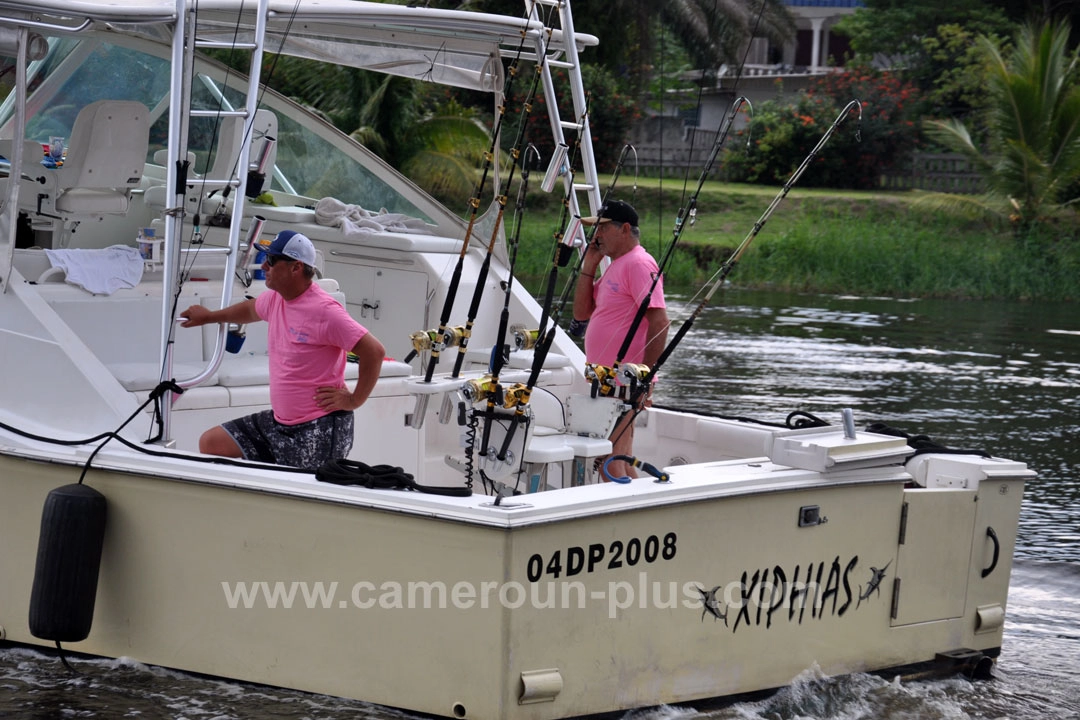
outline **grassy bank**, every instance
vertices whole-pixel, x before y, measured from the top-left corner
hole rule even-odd
[[[1080,227],[1069,227],[1019,241],[1010,231],[912,207],[910,193],[869,193],[793,189],[778,206],[728,279],[738,287],[909,297],[1080,301]],[[734,248],[747,236],[780,189],[708,182],[699,197],[696,222],[683,233],[666,271],[667,286],[690,290],[709,280]],[[640,180],[635,193],[632,179],[621,182],[613,196],[633,203],[640,210],[643,244],[659,259],[670,247],[676,213],[685,200],[681,181]],[[531,191],[518,258],[518,272],[533,289],[539,288],[551,262],[552,236],[559,223],[559,197]],[[685,191],[688,196],[696,186],[696,178]]]

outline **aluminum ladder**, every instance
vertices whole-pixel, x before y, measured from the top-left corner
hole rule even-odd
[[[568,168],[568,172],[562,175],[564,191],[569,191],[570,211],[572,216],[580,216],[583,204],[588,210],[587,215],[595,214],[602,203],[587,109],[587,102],[582,78],[571,9],[569,0],[524,0],[530,21],[538,22],[554,30],[556,19],[562,38],[562,51],[553,50],[548,42],[550,35],[546,32],[539,33],[536,42],[536,61],[540,64],[541,80],[553,136],[557,144],[572,145],[566,141],[566,132],[575,133],[573,140],[579,144],[577,156],[581,169]],[[551,68],[561,68],[567,71],[574,115],[571,120],[561,118]],[[552,16],[546,22],[540,11],[541,7],[551,9],[544,13]]]
[[[172,337],[176,327],[171,300],[183,278],[181,257],[187,253],[222,254],[225,261],[222,287],[221,308],[232,304],[232,279],[237,271],[253,125],[258,102],[263,52],[269,14],[269,0],[257,0],[254,9],[252,40],[243,42],[227,42],[198,39],[197,0],[176,0],[176,19],[172,43],[168,145],[169,159],[166,188],[168,208],[165,213],[161,355],[161,381],[172,378]],[[224,101],[215,109],[195,109],[191,107],[195,52],[208,49],[226,49],[250,52],[250,62],[244,108],[224,107]],[[228,117],[243,118],[243,140],[229,176],[224,178],[198,178],[188,175],[189,122],[191,117],[214,117],[220,123]],[[185,199],[188,187],[225,187],[233,197],[227,246],[218,248],[180,248],[186,212]],[[220,326],[212,358],[205,369],[195,377],[176,381],[181,388],[196,386],[215,373],[225,352],[226,327]],[[172,403],[172,393],[166,392],[162,405],[162,444],[171,444],[169,409]],[[253,226],[248,247],[257,241],[258,229]]]

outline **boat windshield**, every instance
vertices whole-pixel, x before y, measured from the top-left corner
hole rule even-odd
[[[45,143],[53,136],[69,137],[79,110],[98,99],[137,100],[150,108],[152,121],[147,162],[155,165],[155,153],[167,147],[170,80],[170,61],[143,49],[148,43],[124,46],[95,39],[51,39],[49,55],[31,65],[27,115],[26,138]],[[431,220],[432,212],[426,212],[381,177],[389,172],[380,166],[377,173],[360,162],[369,155],[297,106],[275,95],[265,94],[259,106],[274,111],[278,120],[276,163],[270,188],[296,197],[296,204],[311,204],[323,197],[335,197],[343,202]],[[243,92],[237,89],[244,80],[235,73],[208,63],[200,63],[192,86],[191,107],[231,109],[245,105]],[[193,172],[204,175],[214,164],[219,121],[206,117],[191,117],[188,149],[195,157]],[[15,96],[12,92],[0,108],[0,134],[10,137]]]

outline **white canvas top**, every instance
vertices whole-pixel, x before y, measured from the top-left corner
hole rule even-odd
[[[521,30],[526,18],[345,0],[270,0],[265,50],[442,83],[490,91],[499,89],[501,71],[494,66],[497,54],[513,54],[520,46],[526,56],[533,52],[535,35],[542,29],[540,23],[529,22],[529,37],[522,47]],[[163,31],[176,17],[177,3],[172,0],[107,0],[99,3],[82,0],[0,0],[0,26],[24,24],[47,33],[109,30],[167,40]],[[255,3],[250,0],[186,0],[186,5],[199,13],[200,27],[220,26],[220,34],[211,31],[204,39],[249,40],[254,29]],[[580,46],[597,44],[594,36],[576,34]],[[549,41],[552,49],[561,48],[562,34],[556,30]]]

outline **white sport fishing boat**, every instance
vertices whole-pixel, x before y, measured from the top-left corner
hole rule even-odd
[[[591,390],[580,349],[560,328],[547,355],[527,348],[544,310],[508,273],[508,243],[494,208],[468,224],[320,118],[258,84],[263,50],[487,91],[500,103],[509,62],[540,60],[541,89],[556,108],[549,67],[568,68],[578,115],[583,104],[577,55],[596,39],[575,33],[568,3],[546,4],[517,18],[340,0],[0,0],[0,40],[15,86],[0,109],[0,155],[6,157],[0,247],[0,639],[322,693],[455,718],[543,720],[722,697],[784,686],[808,667],[832,674],[914,667],[985,671],[999,653],[1021,497],[1032,474],[1021,462],[969,454],[915,451],[903,437],[859,430],[838,409],[835,426],[787,428],[653,408],[636,418],[635,457],[661,470],[628,483],[602,482],[595,469],[621,401]],[[210,458],[197,452],[198,434],[218,422],[269,407],[265,332],[253,325],[236,353],[241,328],[178,329],[175,314],[195,302],[214,307],[263,291],[252,247],[286,228],[301,230],[317,244],[322,284],[385,343],[390,356],[370,400],[357,413],[353,461],[401,468],[392,478],[373,473],[371,487],[323,482],[309,471]],[[601,200],[586,131],[572,172],[560,177],[575,215],[597,210]],[[248,53],[255,71],[250,83],[201,54],[225,46]],[[504,306],[522,349],[494,355]],[[552,112],[548,119],[558,142],[571,125]],[[268,192],[273,204],[252,202],[253,189]]]

